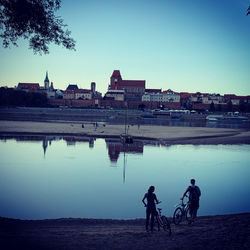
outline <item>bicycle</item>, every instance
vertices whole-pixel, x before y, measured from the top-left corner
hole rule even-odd
[[[160,231],[160,227],[162,227],[164,231],[167,231],[169,236],[171,236],[171,232],[172,233],[170,224],[166,216],[162,215],[161,213],[162,209],[161,208],[157,208],[158,211],[156,215],[156,222],[158,225],[158,231]]]
[[[173,221],[175,225],[177,225],[181,222],[184,217],[185,217],[185,219],[189,222],[193,221],[192,220],[190,212],[190,205],[189,201],[186,203],[183,202],[183,200],[181,200],[181,203],[177,205],[176,204],[176,208],[173,215]]]

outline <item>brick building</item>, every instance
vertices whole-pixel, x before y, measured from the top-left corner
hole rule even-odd
[[[17,87],[18,91],[19,90],[34,92],[38,91],[40,88],[39,83],[19,83]]]
[[[114,70],[112,76],[111,74],[110,81],[109,90],[124,90],[125,94],[125,98],[123,99],[130,101],[141,101],[141,98],[145,91],[145,80],[123,80],[122,78],[119,70]]]

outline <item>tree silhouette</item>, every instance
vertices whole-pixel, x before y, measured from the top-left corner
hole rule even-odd
[[[46,107],[48,104],[48,100],[46,94],[42,93],[31,92],[27,92],[20,90],[16,90],[12,88],[8,88],[0,87],[0,106],[20,106],[39,107]]]
[[[49,53],[49,49],[48,44],[53,43],[64,46],[66,48],[75,50],[75,41],[70,36],[70,31],[63,29],[68,25],[65,25],[60,17],[55,16],[55,13],[60,7],[61,0],[0,0],[0,38],[3,39],[3,47],[7,48],[12,44],[17,46],[17,40],[20,38],[29,39],[29,48],[33,49],[34,53]]]
[[[212,112],[216,111],[215,110],[215,106],[213,102],[211,102],[209,110]]]
[[[229,100],[227,104],[227,110],[228,112],[232,112],[233,109],[233,105],[231,100]]]
[[[247,14],[245,15],[249,15],[250,13],[250,5],[247,10]]]

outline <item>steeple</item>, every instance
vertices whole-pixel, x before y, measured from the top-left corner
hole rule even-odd
[[[46,76],[45,81],[49,81],[48,76],[48,71],[46,71]]]
[[[44,88],[47,89],[49,88],[49,82],[48,75],[48,71],[46,71],[46,77],[44,81]]]

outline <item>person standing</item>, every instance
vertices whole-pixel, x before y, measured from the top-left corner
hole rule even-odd
[[[154,218],[157,213],[156,208],[156,204],[160,203],[157,198],[155,194],[154,195],[155,188],[154,186],[150,186],[147,193],[144,196],[142,200],[143,203],[146,208],[146,231],[148,231],[149,222],[150,220],[150,227],[151,233],[153,230],[154,222]],[[147,203],[145,203],[145,199],[147,199]]]
[[[181,198],[181,200],[183,200],[186,194],[189,192],[189,197],[190,209],[190,213],[191,219],[192,219],[190,223],[192,223],[197,216],[197,212],[199,208],[199,201],[201,194],[200,188],[199,187],[195,185],[195,179],[191,179],[190,183],[192,184],[186,189],[186,190]]]

